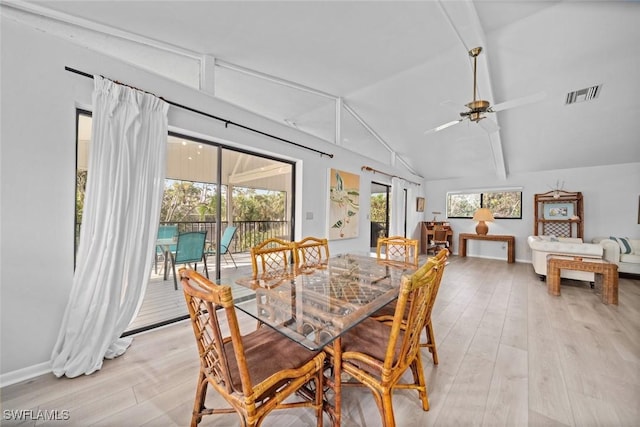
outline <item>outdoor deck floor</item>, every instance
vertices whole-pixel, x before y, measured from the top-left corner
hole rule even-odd
[[[178,290],[175,290],[172,269],[169,263],[167,277],[164,281],[163,266],[159,262],[157,274],[153,267],[142,305],[136,317],[124,333],[138,330],[177,319],[183,318],[188,315],[186,303],[178,281]],[[233,254],[238,268],[234,268],[233,261],[221,259],[221,279],[251,274],[251,262],[249,252]],[[208,261],[209,277],[213,280],[216,275],[214,264],[215,260],[212,256]],[[199,272],[203,274],[203,264],[199,263],[197,267]],[[176,270],[182,266],[177,265]],[[240,296],[233,294],[236,298]]]

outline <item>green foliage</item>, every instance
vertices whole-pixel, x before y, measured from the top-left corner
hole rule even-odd
[[[386,194],[372,194],[370,202],[371,206],[371,210],[370,214],[371,222],[386,222],[387,200]]]
[[[474,194],[452,194],[448,196],[447,213],[447,217],[472,217],[474,212],[480,207],[481,198],[479,192]]]
[[[483,206],[489,208],[495,218],[521,218],[521,192],[498,192],[496,193],[483,193]]]
[[[181,181],[167,180],[165,188],[161,210],[161,221],[167,222],[192,221],[215,221],[217,204],[216,197],[217,187],[213,184],[196,183],[188,181]],[[233,221],[254,221],[285,220],[285,208],[286,192],[259,190],[250,188],[234,187],[232,197],[232,203]],[[226,185],[222,190],[222,221],[226,220]]]
[[[85,193],[86,189],[87,171],[85,170],[77,170],[76,175],[76,221],[79,225],[82,221],[83,214]]]
[[[233,221],[255,221],[278,220],[285,220],[286,211],[285,206],[286,196],[286,192],[271,191],[265,190],[258,190],[251,188],[234,187],[232,196],[233,216]]]
[[[202,186],[197,186],[194,182],[166,180],[161,209],[160,220],[165,222],[176,221],[188,221],[193,219],[198,216],[197,207],[201,205],[208,205],[207,200],[202,198],[207,196]]]
[[[516,191],[508,192],[492,192],[478,193],[456,194],[449,194],[447,198],[447,217],[472,217],[474,213],[478,208],[483,207],[489,208],[495,218],[521,218],[522,209],[521,196],[521,191]]]

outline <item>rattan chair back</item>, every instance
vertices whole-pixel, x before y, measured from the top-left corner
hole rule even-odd
[[[431,258],[429,262],[442,262],[442,266],[438,268],[432,291],[427,306],[427,310],[425,326],[426,341],[420,343],[421,347],[426,347],[432,355],[433,361],[436,365],[439,363],[431,315],[446,266],[449,253],[448,249],[441,249],[436,256]],[[371,317],[379,321],[391,324],[394,317],[396,304],[395,302],[387,305],[374,313]]]
[[[440,225],[435,225],[433,231],[433,238],[431,241],[431,245],[436,246],[436,250],[440,250],[442,248],[449,248],[449,242],[447,238],[448,230],[444,226]]]
[[[307,269],[323,268],[326,267],[329,257],[329,252],[328,241],[326,238],[306,237],[300,241],[294,242],[294,259],[296,271],[303,271]]]
[[[400,236],[394,236],[388,237],[379,238],[377,242],[376,254],[378,259],[382,259],[398,261],[411,265],[418,266],[418,255],[419,257],[418,243],[418,239],[411,239]]]
[[[437,276],[434,282],[432,291],[428,302],[425,326],[426,341],[420,344],[421,347],[426,347],[432,355],[433,363],[437,365],[439,363],[434,331],[431,317],[442,279],[448,260],[449,250],[445,248],[440,250],[436,256],[432,259],[442,262],[441,266],[437,271]]]
[[[392,389],[417,389],[423,410],[429,410],[428,394],[421,360],[420,345],[420,335],[425,324],[430,298],[440,271],[447,259],[432,257],[412,275],[403,278],[399,295],[391,323],[377,321],[371,318],[367,319],[346,333],[342,338],[341,369],[354,380],[342,384],[366,386],[373,392],[384,426],[389,427],[396,426],[393,412]],[[413,383],[402,382],[402,375],[410,369],[413,375]],[[335,363],[336,358],[332,348],[327,346],[326,350]]]
[[[294,246],[292,242],[276,238],[270,238],[251,248],[250,252],[251,254],[252,270],[254,279],[259,278],[288,277],[293,275],[294,266],[292,263],[294,259],[293,254]]]

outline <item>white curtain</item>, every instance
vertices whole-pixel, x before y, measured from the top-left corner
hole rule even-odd
[[[389,231],[389,236],[404,236],[405,232],[405,218],[406,214],[405,209],[405,192],[406,184],[405,180],[394,176],[391,181],[392,186],[391,191],[391,211]]]
[[[166,156],[168,103],[154,96],[118,84],[94,75],[92,135],[81,233],[72,288],[57,341],[52,352],[51,362],[53,373],[57,376],[74,377],[83,374],[87,375],[101,368],[104,358],[113,358],[123,354],[131,343],[131,338],[119,338],[139,309],[149,279],[154,251],[163,190]]]

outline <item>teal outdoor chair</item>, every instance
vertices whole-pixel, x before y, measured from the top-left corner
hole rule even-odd
[[[166,273],[167,263],[169,256],[169,252],[175,252],[176,248],[176,244],[167,245],[161,244],[156,245],[155,269],[156,275],[158,272],[158,261],[161,257],[164,263],[165,279],[166,281]],[[160,225],[157,232],[157,241],[160,242],[177,238],[178,232],[178,225]]]
[[[230,250],[231,244],[237,230],[237,227],[233,226],[228,226],[223,233],[222,237],[220,241],[220,254],[223,256],[229,255],[233,262],[236,269],[237,265],[234,259]],[[207,256],[216,254],[216,248],[210,247],[206,252]],[[226,259],[225,257],[225,262],[229,262]]]
[[[208,270],[205,253],[206,236],[207,232],[205,231],[197,231],[193,232],[186,232],[178,234],[176,248],[175,252],[171,252],[171,256],[175,290],[179,289],[178,288],[175,264],[188,264],[193,263],[194,265],[193,269],[197,271],[197,263],[201,261],[204,263],[204,273],[208,279]]]

